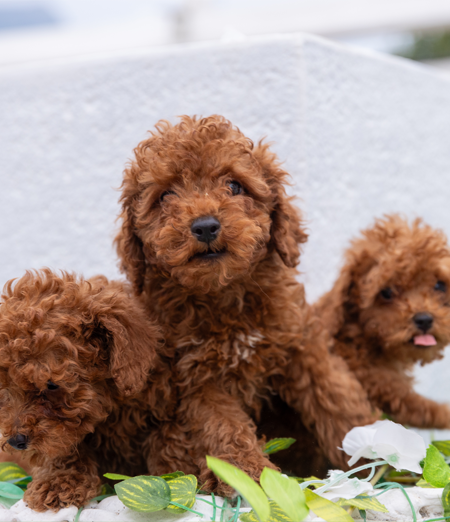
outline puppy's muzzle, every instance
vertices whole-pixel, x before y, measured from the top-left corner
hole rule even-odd
[[[215,240],[219,233],[221,227],[220,223],[217,219],[212,216],[207,216],[198,218],[192,223],[191,228],[191,233],[198,241],[203,242],[208,244]]]
[[[14,437],[12,437],[7,440],[8,444],[14,448],[14,449],[21,450],[25,450],[28,446],[28,437],[22,434],[18,434]]]

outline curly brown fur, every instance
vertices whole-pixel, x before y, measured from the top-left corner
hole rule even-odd
[[[143,300],[149,313],[157,317],[165,339],[164,355],[170,362],[179,397],[179,406],[173,421],[152,437],[161,450],[152,453],[150,467],[159,473],[182,469],[198,474],[204,488],[228,495],[233,492],[225,485],[216,481],[206,466],[205,453],[222,458],[239,466],[257,480],[264,466],[273,466],[261,449],[255,426],[262,404],[276,394],[301,414],[303,420],[336,464],[346,465],[337,449],[347,431],[356,425],[373,422],[371,410],[360,385],[342,365],[335,369],[336,356],[329,356],[326,334],[306,304],[303,287],[295,279],[301,244],[307,239],[299,214],[285,192],[287,175],[267,145],[260,142],[257,147],[228,121],[220,116],[199,119],[183,116],[177,126],[161,121],[149,137],[135,148],[135,158],[125,172],[122,196],[121,229],[116,240],[122,268]],[[200,241],[190,227],[200,217],[212,217],[220,222],[220,230],[209,243]]]
[[[364,387],[373,403],[399,422],[422,428],[450,428],[450,411],[448,407],[425,398],[414,392],[411,371],[415,363],[425,364],[441,358],[443,348],[450,343],[450,250],[444,232],[432,228],[418,219],[410,225],[398,215],[392,215],[376,221],[374,226],[364,231],[361,237],[353,241],[345,256],[345,263],[332,290],[319,300],[316,309],[334,337],[334,352],[343,357]],[[416,314],[426,314],[433,322],[422,329],[417,324]],[[429,346],[422,345],[425,338],[433,344]]]
[[[33,479],[25,494],[25,499],[31,508],[39,511],[73,505],[81,506],[98,494],[101,475],[107,471],[138,473],[147,471],[146,457],[142,449],[150,433],[153,416],[163,416],[163,391],[154,384],[162,382],[160,376],[165,374],[157,357],[158,328],[150,321],[125,284],[108,280],[100,276],[87,280],[64,272],[58,275],[45,268],[41,271],[29,272],[18,280],[8,282],[4,287],[0,308],[0,445],[5,452],[18,456],[33,468]],[[19,436],[27,438],[26,446],[19,451],[17,441]]]

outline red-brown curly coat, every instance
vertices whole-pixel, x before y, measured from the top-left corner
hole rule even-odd
[[[425,224],[419,218],[410,225],[404,218],[394,214],[376,220],[373,226],[362,232],[361,236],[355,239],[345,254],[345,262],[332,289],[319,300],[315,308],[334,338],[333,352],[344,358],[366,391],[373,404],[392,416],[398,422],[422,428],[450,428],[450,408],[424,397],[414,391],[411,371],[415,363],[425,364],[443,357],[443,347],[450,343],[450,250],[444,233]],[[429,320],[423,329],[418,327],[416,314],[429,316]],[[432,345],[423,345],[425,334]]]
[[[121,229],[116,240],[122,268],[145,304],[148,313],[158,318],[165,340],[162,357],[170,363],[178,396],[178,409],[172,422],[163,425],[151,442],[160,448],[150,456],[150,469],[157,474],[178,469],[199,475],[203,488],[228,495],[233,492],[223,483],[217,484],[206,466],[205,454],[213,455],[235,464],[257,480],[264,466],[273,466],[261,449],[255,426],[262,404],[276,395],[301,414],[303,421],[336,465],[345,466],[345,460],[337,448],[351,427],[375,421],[360,384],[351,376],[341,358],[328,354],[327,337],[320,323],[305,302],[304,289],[295,279],[301,244],[307,239],[298,213],[284,189],[287,176],[266,144],[256,146],[228,121],[220,116],[198,119],[184,116],[177,125],[161,121],[154,132],[135,149],[135,158],[126,170],[122,187]],[[220,222],[220,231],[210,243],[199,241],[191,228],[199,217],[212,217]]]
[[[29,468],[33,467],[33,479],[24,496],[30,508],[40,511],[74,505],[81,506],[99,493],[100,477],[106,472],[138,474],[147,472],[148,452],[153,451],[148,441],[154,420],[165,418],[168,402],[165,393],[170,388],[165,381],[168,375],[156,352],[160,331],[148,318],[128,287],[120,282],[111,282],[100,276],[87,280],[64,272],[59,275],[46,269],[28,273],[19,279],[6,284],[1,297],[0,314],[0,446],[14,457],[19,455]],[[26,447],[20,450],[11,448],[11,440],[17,446],[18,435],[26,438]]]

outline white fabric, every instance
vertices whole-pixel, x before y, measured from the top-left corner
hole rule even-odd
[[[397,489],[392,489],[376,498],[388,509],[388,512],[378,512],[371,510],[366,511],[367,521],[390,521],[409,522],[413,520],[411,508],[406,498],[401,490]],[[443,516],[443,509],[441,499],[443,489],[439,488],[426,488],[414,487],[407,489],[408,496],[411,500],[416,512],[417,521],[419,522],[424,520]],[[309,522],[318,522],[324,520],[311,512],[304,521]],[[359,511],[355,509],[352,513],[354,520],[362,520],[359,516]]]
[[[153,513],[140,513],[132,511],[122,504],[118,497],[114,496],[103,500],[99,503],[93,502],[82,511],[79,522],[197,522],[210,522],[212,515],[212,506],[197,500],[193,509],[204,514],[203,518],[188,512],[184,514],[172,514],[166,511],[161,511]],[[0,522],[73,522],[77,512],[75,507],[63,509],[57,512],[51,511],[40,513],[33,511],[21,500],[9,510],[0,506]],[[377,497],[381,503],[385,505],[389,512],[385,513],[367,510],[366,515],[368,521],[396,521],[407,522],[412,521],[411,508],[401,490],[393,489]],[[441,499],[443,488],[424,488],[415,487],[406,489],[415,509],[418,522],[443,515],[443,509]],[[311,512],[306,519],[306,522],[318,522],[323,520]],[[360,520],[358,509],[351,514],[356,520]],[[212,502],[212,497],[205,495],[199,495],[198,497]],[[216,497],[217,504],[222,505],[223,499]],[[220,519],[220,510],[216,511],[216,520]],[[250,511],[249,507],[244,511]]]
[[[197,499],[203,499],[212,502],[212,497],[208,495],[198,495],[193,509],[203,514],[203,518],[190,512],[183,514],[177,514],[166,511],[160,511],[152,513],[140,513],[129,509],[115,496],[106,498],[100,502],[91,502],[81,513],[79,520],[81,522],[171,522],[179,521],[184,522],[211,521],[214,507]],[[78,510],[75,506],[57,511],[36,512],[27,507],[26,503],[22,500],[13,505],[10,510],[0,506],[0,522],[73,522]],[[216,502],[220,507],[223,503],[223,499],[216,497]],[[217,509],[216,519],[219,520],[221,510]],[[251,510],[247,507],[246,511]]]

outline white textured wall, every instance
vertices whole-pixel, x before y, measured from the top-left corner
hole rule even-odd
[[[115,187],[119,186],[123,167],[133,147],[160,118],[174,119],[178,114],[224,114],[255,140],[267,134],[292,176],[312,233],[300,266],[311,300],[330,287],[336,275],[342,251],[351,236],[383,212],[400,211],[410,216],[422,215],[430,223],[450,231],[450,182],[450,81],[431,70],[395,59],[355,52],[310,36],[274,36],[237,43],[197,45],[136,52],[1,68],[0,74],[0,282],[22,274],[26,268],[48,266],[73,270],[89,275],[100,272],[116,277],[116,259],[111,245],[118,208]],[[445,374],[450,365],[449,359],[421,371],[419,388],[431,396],[450,401],[450,384]]]

